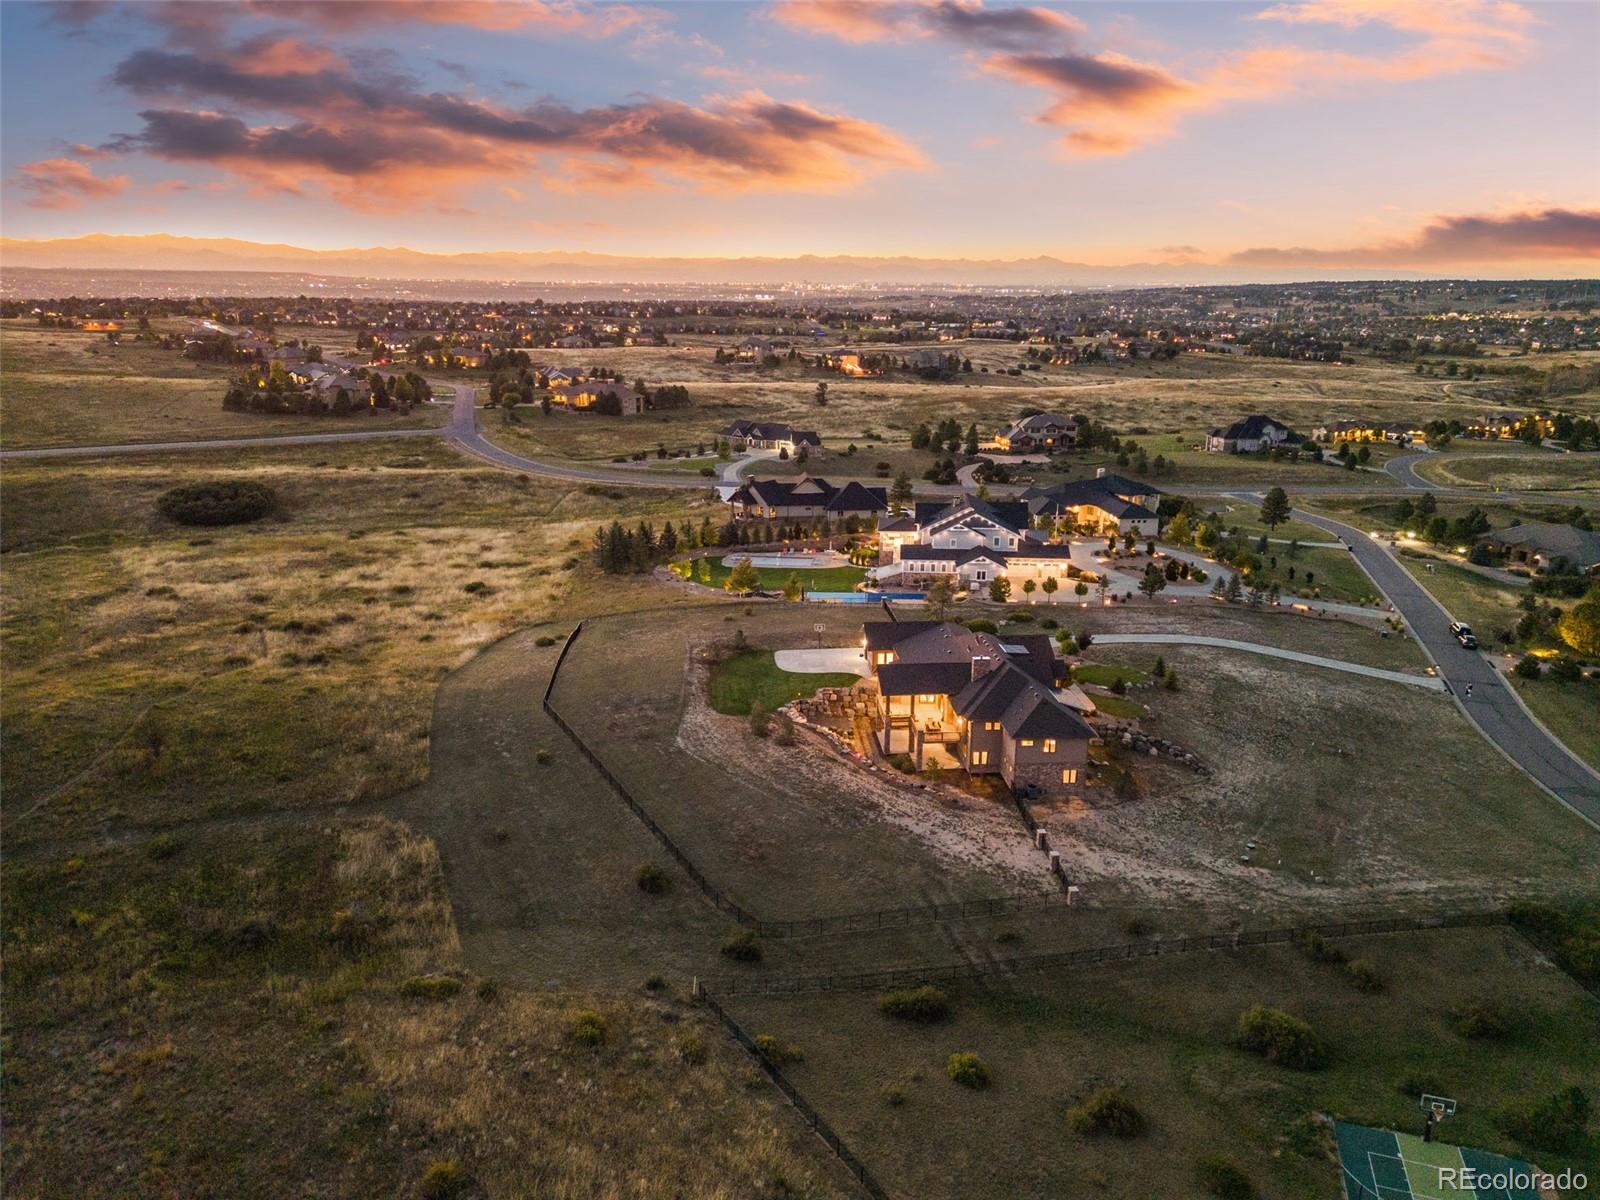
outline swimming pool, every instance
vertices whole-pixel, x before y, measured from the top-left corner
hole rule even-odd
[[[883,600],[896,601],[920,601],[926,598],[923,593],[896,592],[807,592],[805,599],[813,601],[848,604],[876,604]]]

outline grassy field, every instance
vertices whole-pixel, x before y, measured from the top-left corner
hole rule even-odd
[[[770,713],[791,700],[811,696],[822,687],[850,687],[859,679],[855,674],[833,673],[796,674],[777,668],[771,651],[748,651],[731,657],[715,665],[711,672],[708,691],[710,704],[719,714],[747,716],[758,702]]]
[[[826,591],[850,592],[865,578],[864,568],[850,566],[802,569],[787,567],[757,567],[762,591],[781,591],[792,575],[798,575],[807,592]],[[711,578],[708,587],[723,588],[732,569],[724,564],[721,557],[712,557],[709,567]]]
[[[749,1062],[696,1010],[671,997],[508,991],[464,968],[434,846],[388,821],[205,834],[32,861],[8,860],[5,880],[8,1196],[413,1195],[432,1164],[455,1159],[475,1193],[645,1197],[845,1194],[772,1091],[754,1089]],[[575,1013],[597,1010],[605,1021],[603,1042],[591,1047],[573,1039]]]
[[[16,321],[0,322],[0,434],[7,449],[69,445],[87,445],[422,427],[444,424],[448,405],[422,406],[409,415],[371,413],[345,418],[236,413],[223,410],[222,399],[232,367],[189,362],[179,353],[129,339],[114,347],[101,335],[69,330],[43,329]]]
[[[1464,720],[1447,697],[1392,683],[1238,652],[1197,647],[1099,644],[1086,652],[1093,663],[1147,668],[1159,653],[1179,678],[1179,691],[1154,688],[1136,693],[1149,712],[1140,725],[1154,735],[1197,750],[1212,772],[1199,776],[1154,763],[1142,769],[1149,799],[1124,805],[1034,808],[1042,824],[1069,831],[1062,856],[1089,897],[1104,887],[1191,897],[1215,912],[1267,902],[1294,903],[1320,896],[1323,904],[1408,903],[1420,895],[1469,899],[1569,887],[1600,865],[1600,839],[1512,767]],[[1248,865],[1238,860],[1249,840],[1258,844]]]
[[[1343,952],[1370,963],[1384,982],[1380,993],[1360,994],[1336,964],[1315,963],[1292,948],[1250,950],[949,986],[952,1015],[945,1021],[921,1026],[881,1016],[871,992],[783,998],[733,997],[729,1003],[745,1028],[797,1045],[805,1057],[784,1071],[893,1193],[939,1200],[1086,1194],[1140,1200],[1150,1196],[1199,1196],[1195,1161],[1206,1152],[1224,1151],[1244,1168],[1263,1200],[1336,1195],[1340,1184],[1314,1113],[1400,1129],[1418,1129],[1417,1097],[1424,1090],[1452,1095],[1461,1105],[1441,1136],[1465,1144],[1526,1155],[1550,1170],[1584,1161],[1519,1146],[1502,1133],[1496,1120],[1513,1102],[1542,1099],[1570,1083],[1591,1086],[1600,1071],[1600,1027],[1591,1000],[1507,930],[1406,934],[1338,943]],[[1299,1072],[1271,1064],[1234,1046],[1238,1014],[1256,1003],[1282,1008],[1306,1020],[1329,1049],[1325,1069]],[[1125,1139],[1072,1132],[1066,1110],[1107,1086],[1118,1087],[1148,1123],[1144,1135]],[[1467,1040],[1456,1032],[1451,1010],[1465,1003],[1492,1003],[1516,1014],[1504,1041]],[[945,1076],[946,1057],[956,1051],[976,1052],[991,1070],[992,1083],[981,1091],[957,1086]]]
[[[8,465],[4,482],[7,587],[3,599],[6,831],[12,841],[104,825],[176,822],[231,812],[339,804],[389,794],[420,779],[426,768],[432,687],[440,677],[491,640],[570,604],[592,609],[669,599],[646,583],[610,578],[599,591],[585,555],[595,526],[612,519],[684,517],[685,497],[531,483],[511,474],[468,466],[442,444],[357,444],[69,464]],[[175,484],[216,477],[253,479],[278,490],[283,516],[244,526],[202,530],[172,526],[155,514],[154,497]]]
[[[1536,716],[1575,754],[1600,770],[1600,688],[1592,682],[1559,682],[1546,676],[1536,681],[1522,679],[1512,675],[1509,681]]]
[[[1498,454],[1484,453],[1470,457],[1437,457],[1418,465],[1418,473],[1438,484],[1453,487],[1478,487],[1499,490],[1600,492],[1600,454]]]

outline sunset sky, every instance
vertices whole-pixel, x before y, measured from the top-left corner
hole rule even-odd
[[[1009,258],[1046,254],[1088,263],[1199,262],[1282,268],[1388,267],[1477,275],[1600,274],[1600,5],[1330,0],[1242,3],[1010,5],[971,0],[625,4],[260,0],[244,3],[2,4],[4,234],[16,238],[159,232],[327,247],[398,245],[432,251],[568,249],[651,255],[847,254]]]

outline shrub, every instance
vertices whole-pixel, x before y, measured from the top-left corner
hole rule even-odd
[[[238,480],[220,480],[182,485],[162,493],[157,500],[158,511],[165,518],[179,524],[197,526],[221,526],[245,523],[259,519],[276,511],[278,504],[276,494],[268,487],[257,482]]]
[[[890,1107],[901,1107],[906,1103],[907,1097],[904,1088],[898,1085],[889,1084],[880,1088],[879,1095],[884,1104]]]
[[[914,988],[897,990],[881,994],[877,1000],[878,1011],[883,1015],[916,1023],[934,1023],[946,1019],[951,1011],[948,999],[941,990],[930,985]]]
[[[1343,951],[1329,943],[1325,937],[1314,931],[1306,931],[1297,938],[1296,944],[1304,956],[1314,963],[1333,964],[1344,963],[1346,956]]]
[[[670,878],[664,869],[654,862],[645,862],[638,867],[635,873],[635,882],[640,891],[653,895],[658,895],[667,891],[670,885]]]
[[[704,1037],[699,1031],[689,1030],[678,1037],[676,1045],[677,1053],[681,1061],[688,1065],[695,1066],[703,1064],[708,1059],[708,1050]]]
[[[580,1044],[590,1046],[597,1046],[605,1043],[607,1032],[607,1023],[603,1014],[593,1010],[581,1010],[573,1017],[569,1030],[571,1037]]]
[[[1274,1064],[1294,1069],[1309,1070],[1321,1067],[1326,1061],[1326,1049],[1309,1024],[1283,1011],[1257,1004],[1240,1015],[1237,1028],[1238,1044],[1244,1049],[1262,1056]]]
[[[761,943],[753,931],[746,929],[741,929],[735,933],[722,944],[720,951],[723,955],[736,962],[749,963],[761,962],[763,955]]]
[[[953,1082],[969,1088],[980,1089],[987,1087],[991,1080],[991,1075],[988,1067],[977,1054],[970,1052],[955,1052],[949,1056],[946,1066],[947,1075]]]
[[[1582,671],[1577,660],[1562,655],[1550,663],[1549,675],[1552,680],[1564,683],[1578,682],[1582,677]]]
[[[400,985],[400,994],[412,998],[430,1000],[443,1000],[452,997],[461,990],[462,982],[459,978],[449,975],[432,974],[408,977]]]
[[[758,1052],[774,1065],[779,1067],[795,1062],[803,1061],[804,1055],[800,1047],[793,1043],[783,1043],[773,1034],[758,1034],[753,1041]]]
[[[1526,1103],[1507,1109],[1500,1117],[1501,1127],[1512,1137],[1528,1146],[1543,1150],[1567,1154],[1581,1154],[1589,1145],[1587,1129],[1593,1113],[1592,1101],[1580,1086],[1571,1085],[1538,1104]]]
[[[1219,1153],[1206,1153],[1196,1161],[1196,1176],[1201,1187],[1209,1194],[1223,1200],[1253,1200],[1256,1194],[1253,1184],[1243,1170],[1231,1159]]]
[[[653,992],[657,992],[665,990],[667,986],[667,982],[664,976],[657,973],[653,973],[644,980],[643,987],[648,991]]]
[[[1009,610],[1005,618],[1009,623],[1023,624],[1032,623],[1035,619],[1034,613],[1024,608]]]
[[[964,621],[965,626],[972,632],[993,634],[998,632],[998,627],[995,622],[981,618]]]
[[[554,645],[558,639],[552,636],[541,636],[536,639],[536,646],[541,647],[548,647]]]
[[[749,725],[752,735],[763,738],[769,735],[771,725],[771,715],[765,707],[758,701],[752,701],[749,716]]]
[[[1542,668],[1538,659],[1531,654],[1525,656],[1517,662],[1513,670],[1518,677],[1531,680],[1536,680],[1542,677]]]
[[[476,995],[480,1001],[491,1002],[497,999],[499,995],[499,986],[498,981],[491,977],[484,977],[479,979],[475,989]]]
[[[1384,980],[1375,966],[1366,959],[1351,960],[1345,967],[1346,974],[1352,986],[1362,993],[1371,994],[1384,990]]]
[[[1462,1037],[1474,1040],[1503,1040],[1510,1036],[1513,1028],[1513,1017],[1505,1007],[1494,1001],[1479,1001],[1458,1006],[1451,1014],[1452,1022],[1457,1033]]]
[[[168,832],[153,836],[146,844],[146,852],[149,858],[159,861],[174,857],[182,848],[182,842],[176,837]]]
[[[1128,917],[1123,923],[1122,928],[1126,935],[1133,938],[1141,938],[1149,936],[1154,930],[1154,925],[1147,917],[1137,914]]]
[[[418,1193],[422,1200],[450,1200],[465,1194],[470,1185],[470,1179],[466,1171],[456,1159],[435,1160],[425,1169],[418,1186]]]
[[[492,594],[492,590],[486,582],[479,580],[473,580],[463,585],[463,591],[469,594]]]
[[[535,760],[538,765],[545,766],[550,765],[553,761],[552,751],[542,748],[535,752]]]
[[[1075,1132],[1085,1135],[1103,1134],[1121,1138],[1130,1138],[1142,1135],[1146,1128],[1146,1121],[1142,1113],[1127,1100],[1119,1088],[1107,1087],[1098,1090],[1083,1102],[1068,1109],[1066,1114],[1068,1126]]]

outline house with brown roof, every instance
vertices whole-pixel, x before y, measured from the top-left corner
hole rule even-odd
[[[1553,572],[1557,573],[1600,574],[1600,533],[1556,523],[1527,523],[1489,532],[1477,539],[1494,555],[1503,559],[1508,566],[1524,566],[1537,573]]]
[[[880,718],[879,743],[884,754],[907,754],[921,767],[935,745],[971,775],[999,775],[1014,791],[1050,797],[1069,796],[1083,784],[1093,730],[1056,692],[1066,674],[1046,635],[1001,636],[974,632],[956,623],[923,621],[866,622],[862,638]]]
[[[885,487],[869,487],[853,480],[841,486],[820,478],[803,475],[799,480],[750,479],[730,495],[727,502],[734,520],[871,520],[888,510]]]
[[[1037,413],[1020,419],[996,436],[995,445],[999,451],[1007,453],[1030,453],[1070,448],[1077,444],[1077,422],[1053,413]]]

